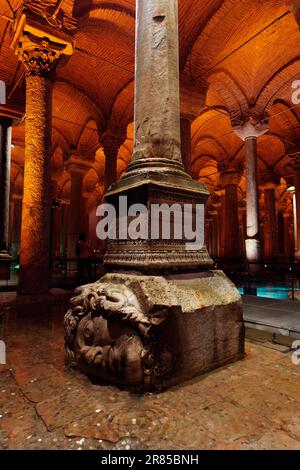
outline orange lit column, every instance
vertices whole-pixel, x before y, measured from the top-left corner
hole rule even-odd
[[[50,240],[50,168],[52,121],[52,95],[53,83],[58,56],[53,50],[35,48],[35,49],[23,51],[21,57],[26,69],[26,108],[25,141],[24,191],[23,198],[21,236],[19,294],[38,294],[48,292],[49,286]]]
[[[0,259],[7,258],[9,257],[8,248],[9,226],[9,207],[10,185],[11,150],[12,124],[13,120],[0,115],[0,147],[1,151],[0,160]]]
[[[71,188],[69,212],[68,223],[68,231],[67,248],[68,258],[72,258],[76,257],[76,244],[80,234],[83,230],[84,226],[84,222],[86,219],[86,209],[84,201],[84,190],[83,186],[84,176],[91,167],[89,163],[77,157],[73,156],[67,161],[66,167],[71,176]]]
[[[14,256],[18,255],[20,250],[20,235],[21,229],[22,207],[22,196],[18,194],[13,194],[12,199],[13,197],[13,210],[12,219],[11,242],[12,252],[13,256]]]
[[[182,161],[186,172],[190,175],[191,173],[192,145],[191,147],[191,121],[189,118],[181,116],[180,122],[181,134],[181,151]]]
[[[283,217],[284,221],[284,255],[289,258],[294,256],[294,231],[293,218],[290,213],[284,213]]]
[[[277,218],[276,205],[275,190],[278,183],[274,182],[268,182],[263,184],[264,196],[264,205],[265,209],[264,222],[264,253],[265,257],[270,259],[278,257],[278,241]]]
[[[52,257],[56,258],[60,256],[60,249],[61,227],[61,208],[60,203],[58,199],[58,183],[55,179],[51,179],[51,223],[52,233],[51,237],[52,241],[52,246],[51,250],[52,254]]]
[[[294,206],[295,204],[294,210],[295,218],[294,216],[295,234],[295,256],[296,260],[300,261],[300,154],[296,154],[298,155],[293,156],[294,179],[295,190],[294,201]]]
[[[218,257],[218,241],[219,237],[218,228],[219,230],[218,223],[218,214],[217,210],[213,210],[209,212],[210,218],[210,253],[214,258]]]
[[[261,237],[259,211],[259,193],[257,167],[257,138],[268,131],[268,127],[259,123],[253,123],[251,119],[241,126],[234,128],[235,132],[241,139],[245,141],[246,157],[246,205],[247,223],[246,254],[248,262],[255,262],[261,260],[262,255],[261,242]]]
[[[228,170],[220,175],[220,179],[221,183],[225,189],[225,251],[224,256],[228,258],[238,258],[240,255],[239,223],[238,206],[238,185],[241,179],[241,175],[238,171]]]
[[[117,159],[119,151],[121,146],[125,141],[125,137],[116,137],[105,132],[101,139],[101,145],[102,145],[105,157],[105,164],[104,187],[104,194],[108,189],[111,185],[117,182]]]

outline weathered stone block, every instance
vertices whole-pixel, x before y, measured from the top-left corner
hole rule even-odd
[[[126,385],[142,390],[159,389],[172,385],[244,357],[244,327],[242,313],[241,298],[233,284],[219,271],[209,271],[201,273],[185,274],[165,276],[148,276],[136,274],[109,274],[96,283],[77,289],[78,296],[71,301],[73,305],[65,317],[67,362],[78,366],[82,371],[103,381],[115,384]]]

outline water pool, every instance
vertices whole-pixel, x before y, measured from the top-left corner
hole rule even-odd
[[[288,298],[288,294],[291,290],[291,286],[275,285],[260,285],[255,287],[257,287],[257,296],[260,297],[281,300],[287,300]],[[244,288],[242,287],[238,287],[238,289],[241,295],[245,294],[244,293]],[[300,291],[300,289],[295,289],[295,291]]]

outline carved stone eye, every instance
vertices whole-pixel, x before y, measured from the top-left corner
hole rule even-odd
[[[92,345],[94,341],[94,330],[93,323],[89,323],[85,328],[83,334],[85,341],[86,344],[88,345]]]

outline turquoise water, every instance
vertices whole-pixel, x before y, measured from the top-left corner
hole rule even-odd
[[[288,292],[292,291],[291,290],[291,287],[283,286],[276,286],[272,285],[274,286],[257,286],[257,296],[260,297],[274,299],[283,300],[287,300],[288,298]],[[244,293],[244,288],[240,287],[237,288],[242,296]],[[295,289],[295,291],[300,291],[300,289]]]

